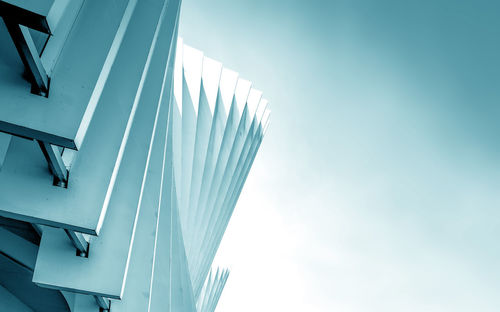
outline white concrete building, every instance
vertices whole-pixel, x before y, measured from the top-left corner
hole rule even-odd
[[[127,0],[105,1],[79,0],[0,0],[0,183],[0,311],[193,311],[202,312],[213,311],[229,274],[227,270],[209,270],[269,121],[269,110],[261,92],[252,88],[251,83],[177,39],[180,0]]]

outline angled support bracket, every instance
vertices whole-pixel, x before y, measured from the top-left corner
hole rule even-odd
[[[110,300],[105,298],[101,296],[98,296],[94,295],[96,302],[100,308],[101,311],[109,311],[110,309],[110,304],[111,306]]]
[[[32,87],[32,93],[47,97],[48,96],[50,79],[48,76],[40,58],[39,52],[37,50],[28,28],[4,17],[5,24],[14,43],[29,76]]]
[[[88,255],[88,251],[89,243],[86,239],[82,233],[76,232],[71,230],[65,229],[65,232],[71,241],[74,246],[77,250],[77,254],[82,257],[87,257]]]
[[[84,257],[88,257],[89,243],[85,236],[81,233],[66,229],[64,229],[64,230],[74,247],[75,247],[77,256]]]
[[[68,177],[68,171],[61,155],[61,150],[60,152],[59,147],[42,141],[37,141],[48,164],[50,170],[54,177],[54,185],[62,187],[67,187]]]

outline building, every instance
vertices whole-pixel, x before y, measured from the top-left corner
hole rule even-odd
[[[189,311],[206,312],[214,310],[228,276],[228,270],[211,269],[212,262],[268,124],[269,111],[260,91],[253,89],[250,83],[177,38],[180,4],[178,0],[127,0],[105,1],[79,0],[0,0],[0,210],[0,311]]]

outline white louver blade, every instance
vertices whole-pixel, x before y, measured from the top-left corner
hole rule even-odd
[[[174,180],[177,187],[176,191],[179,214],[194,295],[198,302],[212,262],[260,144],[269,116],[268,101],[262,98],[262,92],[252,88],[252,83],[238,77],[237,73],[222,67],[221,63],[203,56],[203,53],[186,45],[181,38],[178,42],[174,74],[174,103],[171,117],[172,129]]]

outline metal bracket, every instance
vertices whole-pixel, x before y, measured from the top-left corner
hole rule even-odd
[[[68,171],[64,163],[59,147],[42,141],[37,141],[42,151],[49,166],[49,168],[55,179],[54,184],[55,185],[63,187],[67,187],[68,177]]]
[[[111,306],[110,300],[102,297],[103,296],[98,296],[94,295],[95,300],[99,307],[100,307],[101,311],[109,311],[110,309],[110,304]]]
[[[49,92],[49,88],[50,80],[41,61],[39,53],[36,48],[35,44],[27,27],[19,24],[4,17],[5,24],[14,43],[24,65],[28,73],[30,81],[32,85],[32,93],[47,97]]]
[[[89,256],[88,255],[89,242],[86,239],[82,233],[76,232],[71,230],[65,229],[65,231],[67,235],[70,239],[72,243],[75,247],[77,251],[78,256],[85,257]]]

